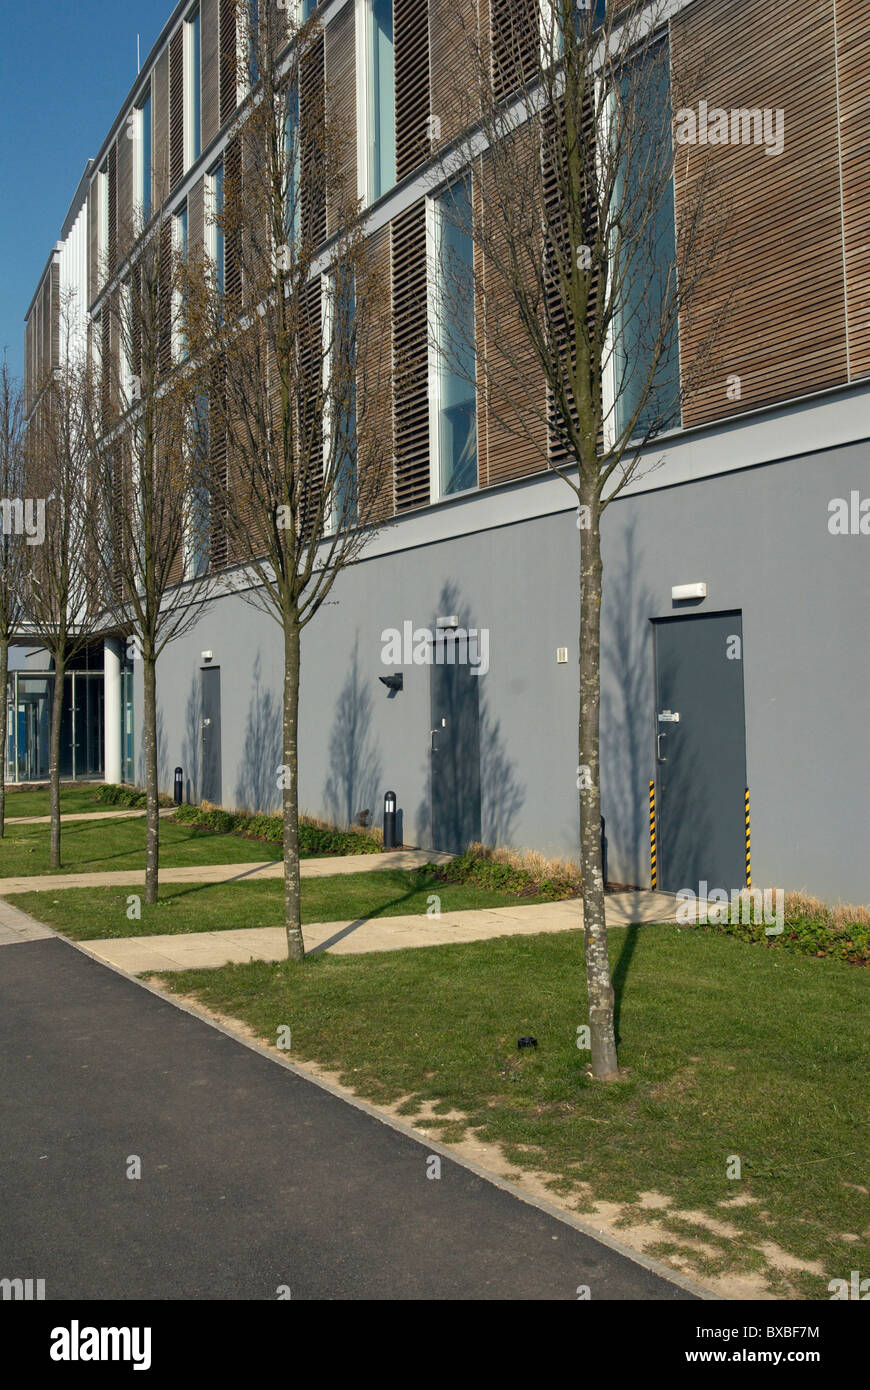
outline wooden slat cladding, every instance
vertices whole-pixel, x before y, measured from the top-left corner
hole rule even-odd
[[[428,6],[421,0],[394,0],[393,12],[394,38],[396,160],[396,177],[400,180],[415,169],[430,153],[428,124],[429,110],[429,37]]]
[[[358,361],[357,380],[358,416],[365,438],[361,439],[362,450],[358,452],[361,516],[385,520],[395,513],[395,477],[390,458],[382,459],[381,450],[393,453],[393,422],[392,415],[393,375],[390,369],[392,355],[393,321],[390,292],[391,228],[384,225],[368,239],[369,272],[380,289],[376,309],[367,322],[368,332],[360,337],[357,346]],[[372,458],[367,457],[366,440],[375,441]]]
[[[107,263],[109,272],[113,273],[116,267],[118,246],[117,195],[117,146],[114,140],[109,148],[107,159],[108,234],[107,245]]]
[[[433,143],[448,142],[473,120],[475,112],[476,75],[478,62],[476,51],[478,29],[475,0],[429,0],[430,113],[437,119],[440,136],[436,133]]]
[[[228,303],[237,312],[240,306],[242,287],[242,262],[240,241],[241,226],[238,218],[234,215],[229,218],[224,237],[225,259],[224,285]],[[228,212],[242,196],[242,157],[240,140],[237,135],[226,146],[224,156],[224,199]]]
[[[330,235],[342,223],[344,210],[356,199],[357,187],[355,32],[354,6],[348,3],[326,28],[324,33],[327,118],[333,134],[340,142],[337,173],[329,189],[328,228]]]
[[[487,364],[485,401],[479,397],[478,416],[485,414],[485,454],[479,457],[479,480],[481,487],[525,476],[545,468],[547,445],[545,377],[519,318],[516,301],[503,274],[497,268],[492,255],[482,258],[482,303],[478,303],[477,314],[483,318],[482,330]],[[492,176],[485,157],[478,161],[475,171],[479,193],[476,210],[480,218],[486,218],[486,209],[497,201],[490,189]],[[485,243],[491,247],[499,224],[497,209],[493,214],[494,221],[484,233]],[[476,274],[481,275],[479,257]]]
[[[174,189],[181,180],[184,173],[184,54],[183,25],[180,25],[170,40],[169,49],[169,175],[170,189]]]
[[[325,107],[325,39],[321,33],[301,58],[299,73],[299,99],[300,117],[299,138],[301,185],[301,232],[303,240],[319,245],[326,237],[326,201],[324,131]]]
[[[164,49],[155,65],[152,84],[152,126],[153,130],[152,161],[152,211],[159,209],[168,194],[169,160],[169,50]]]
[[[490,32],[493,89],[497,99],[506,98],[532,80],[538,65],[539,33],[537,5],[530,0],[489,0]]]
[[[109,428],[111,421],[112,396],[111,387],[111,313],[109,303],[104,303],[101,313],[100,328],[100,384],[102,424],[104,428]]]
[[[300,449],[298,460],[300,530],[305,540],[310,539],[318,518],[323,480],[322,385],[322,305],[320,277],[316,277],[308,285],[300,301],[299,348],[300,391],[299,396],[299,421]]]
[[[870,15],[866,0],[838,0],[837,12],[843,200],[843,229],[851,372],[853,379],[870,374]]]
[[[133,141],[127,137],[127,125],[125,121],[117,142],[117,214],[118,236],[118,259],[122,260],[128,252],[134,231],[132,218],[133,204]]]
[[[217,570],[226,566],[228,558],[227,528],[224,510],[228,484],[228,445],[226,421],[226,383],[223,366],[214,370],[211,386],[209,405],[209,466],[211,499],[210,514],[210,564],[212,569]]]
[[[160,371],[167,372],[172,364],[172,233],[171,222],[168,217],[161,225],[159,233],[158,308],[159,338],[158,356]]]
[[[200,8],[201,18],[201,98],[202,144],[204,150],[217,134],[220,127],[220,51],[219,32],[220,0],[201,0]]]
[[[846,381],[845,312],[840,211],[833,8],[829,0],[812,0],[789,10],[786,24],[778,8],[763,0],[745,0],[740,11],[739,44],[734,41],[734,7],[730,0],[698,0],[671,22],[674,107],[698,111],[701,99],[711,108],[784,111],[784,150],[768,156],[763,144],[677,146],[676,209],[678,231],[691,206],[693,184],[705,158],[714,158],[718,199],[728,210],[728,252],[705,279],[703,297],[681,321],[681,360],[685,377],[715,322],[721,324],[713,358],[683,409],[683,422],[686,427],[828,387]]]
[[[425,201],[421,200],[392,222],[392,272],[395,505],[397,513],[428,504],[430,500],[430,466],[428,376],[427,259]]]
[[[51,313],[50,338],[50,364],[53,370],[60,364],[60,267],[56,259],[52,263],[50,269]]]
[[[188,240],[191,254],[203,247],[205,239],[204,194],[204,179],[200,179],[192,188],[187,198],[188,210]]]
[[[221,127],[231,118],[237,108],[237,31],[236,0],[220,0],[220,40],[219,117]]]

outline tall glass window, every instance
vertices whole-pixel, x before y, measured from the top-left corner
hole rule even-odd
[[[671,111],[667,46],[663,43],[643,58],[650,65],[648,81],[643,86],[643,127],[633,149],[630,166],[617,186],[615,207],[639,208],[632,216],[637,228],[633,238],[629,232],[622,266],[614,266],[614,272],[624,283],[623,297],[616,316],[613,361],[615,423],[618,434],[630,427],[635,412],[640,411],[632,432],[637,438],[650,429],[658,431],[679,425],[679,345],[676,331],[672,331],[664,345],[647,399],[641,403],[648,384],[656,341],[661,331],[662,313],[674,291],[676,248],[672,179],[665,179],[671,163]],[[654,205],[645,205],[639,179],[648,179],[660,195]],[[630,100],[639,101],[633,89]],[[634,76],[625,80],[637,84]]]
[[[218,289],[223,293],[225,281],[225,239],[223,229],[219,222],[215,222],[212,227],[213,239],[213,247]],[[223,215],[224,199],[224,171],[222,161],[211,171],[212,210],[214,218],[219,218]]]
[[[333,496],[333,529],[338,530],[354,526],[357,522],[356,377],[355,292],[354,279],[346,269],[341,274],[342,283],[338,286],[334,275],[331,282],[332,302],[329,313],[332,335],[330,350],[333,400],[330,413],[336,422],[337,450]]]
[[[188,167],[198,159],[201,153],[201,44],[200,11],[197,7],[189,16],[187,22],[187,51],[188,57],[187,90],[189,129]]]
[[[394,185],[396,176],[395,131],[395,104],[393,14],[392,0],[368,0],[367,69],[366,79],[367,101],[369,198],[374,201]]]
[[[285,96],[286,107],[284,133],[285,149],[285,194],[286,198],[285,219],[285,235],[289,244],[298,243],[300,231],[301,205],[300,155],[298,109],[298,92],[294,89]]]
[[[473,268],[472,213],[470,181],[465,178],[434,199],[434,276],[433,313],[434,343],[432,421],[438,473],[439,494],[444,496],[477,486],[475,307]]]

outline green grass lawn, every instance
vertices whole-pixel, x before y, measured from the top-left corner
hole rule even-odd
[[[828,1298],[827,1281],[870,1269],[867,1163],[868,973],[860,968],[768,950],[713,934],[656,926],[610,931],[610,948],[619,1004],[618,1028],[625,1079],[605,1087],[583,1074],[589,1054],[576,1049],[577,1027],[586,1021],[582,941],[572,933],[344,957],[318,956],[302,967],[258,963],[167,975],[164,986],[249,1023],[259,1036],[274,1043],[279,1024],[292,1027],[291,1058],[314,1060],[341,1073],[345,1083],[379,1104],[410,1096],[401,1111],[412,1118],[426,1101],[442,1113],[455,1109],[465,1121],[424,1120],[427,1132],[458,1140],[470,1126],[480,1139],[499,1143],[515,1164],[552,1173],[555,1190],[576,1196],[579,1210],[592,1210],[591,1199],[621,1203],[626,1221],[638,1218],[641,1193],[663,1193],[675,1212],[704,1213],[727,1227],[718,1234],[665,1210],[642,1210],[643,1221],[661,1223],[661,1241],[646,1248],[665,1259],[680,1251],[699,1275],[756,1271],[776,1295]],[[774,1241],[794,1257],[819,1264],[824,1273],[774,1272],[759,1246]],[[533,1034],[538,1049],[517,1051],[517,1037]],[[742,1177],[726,1176],[730,1156],[740,1157]],[[705,1252],[687,1249],[686,1239],[703,1240]]]
[[[61,843],[62,873],[110,871],[145,869],[146,826],[142,816],[128,819],[91,822],[72,822],[62,826]],[[281,846],[228,834],[221,835],[191,826],[175,824],[165,818],[160,821],[160,861],[162,867],[263,862],[281,858]],[[11,824],[0,844],[0,877],[49,874],[49,825],[16,826]]]
[[[48,816],[50,812],[48,789],[32,791],[18,791],[6,785],[6,818],[18,817]],[[61,789],[61,814],[87,813],[105,811],[116,809],[99,802],[96,798],[97,786],[82,785],[73,788]]]
[[[130,888],[71,889],[9,895],[10,902],[77,940],[81,940],[281,925],[283,885],[281,880],[209,885],[162,884],[158,904],[152,907],[142,904],[140,921],[129,921],[125,915]],[[415,871],[386,870],[302,880],[302,922],[344,921],[363,917],[426,913],[430,893],[438,892],[443,911],[517,905],[517,896],[476,886],[433,883],[431,875]],[[523,903],[541,901],[535,898],[522,898]]]

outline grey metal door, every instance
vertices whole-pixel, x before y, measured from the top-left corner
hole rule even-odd
[[[690,887],[697,894],[702,881],[711,889],[741,889],[745,883],[744,801],[746,769],[742,631],[741,613],[726,613],[665,619],[654,623],[656,689],[656,759],[659,886],[671,892]]]
[[[220,667],[201,668],[200,675],[201,719],[201,766],[202,772],[201,799],[220,806],[222,795],[221,768],[221,710]]]
[[[431,730],[430,775],[433,848],[446,852],[461,853],[481,837],[480,702],[479,697],[479,679],[468,664],[449,664],[449,656],[456,656],[453,638],[438,638],[434,644],[434,659],[431,668]]]

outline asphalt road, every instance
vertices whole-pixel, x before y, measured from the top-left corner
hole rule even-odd
[[[3,1100],[0,1150],[0,1278],[44,1278],[47,1299],[274,1300],[285,1286],[293,1299],[573,1300],[584,1284],[594,1299],[674,1300],[691,1298],[684,1290],[446,1158],[439,1179],[426,1178],[429,1148],[271,1061],[55,938],[11,945],[0,949],[0,1091]],[[141,1160],[141,1178],[127,1177],[130,1157]]]

